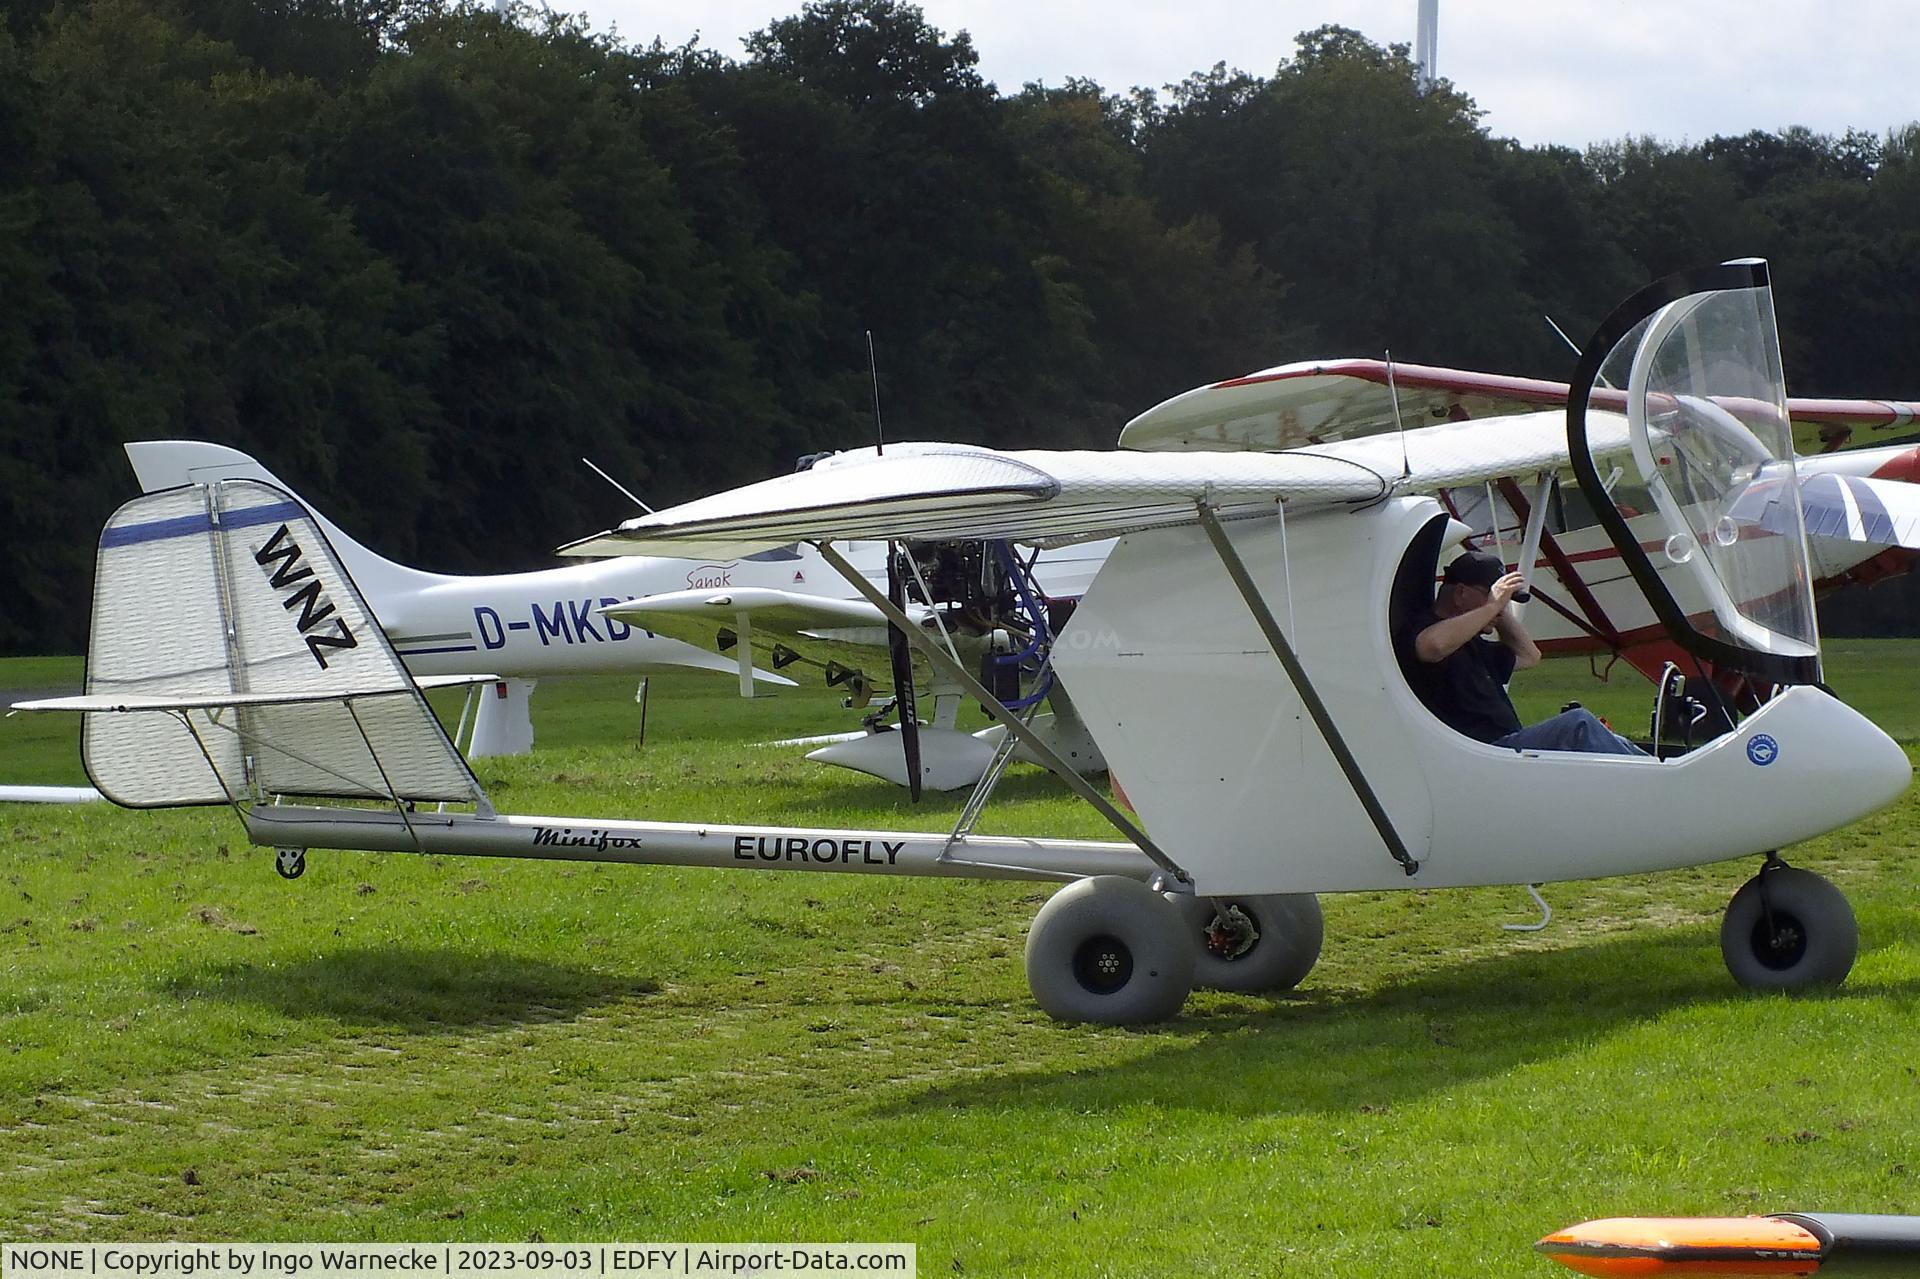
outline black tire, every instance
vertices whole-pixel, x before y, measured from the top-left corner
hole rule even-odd
[[[1318,899],[1312,894],[1273,894],[1222,898],[1170,895],[1182,914],[1188,939],[1195,951],[1194,983],[1196,987],[1247,993],[1285,991],[1297,986],[1311,971],[1320,956],[1324,937],[1324,922]],[[1242,936],[1215,931],[1219,905],[1238,913],[1230,922],[1251,932]]]
[[[1858,935],[1856,919],[1843,893],[1828,880],[1810,871],[1780,866],[1750,880],[1732,897],[1722,922],[1721,943],[1724,960],[1735,980],[1746,988],[1764,990],[1793,990],[1840,985],[1850,971],[1857,953]],[[1771,903],[1772,930],[1760,895],[1763,876]]]
[[[1169,1019],[1178,1013],[1193,985],[1194,948],[1188,944],[1182,915],[1168,900],[1140,882],[1121,876],[1099,876],[1076,881],[1055,893],[1036,914],[1027,939],[1024,964],[1034,1000],[1051,1016],[1062,1021],[1130,1025]]]

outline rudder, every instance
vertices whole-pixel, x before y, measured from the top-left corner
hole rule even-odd
[[[122,506],[102,530],[86,681],[89,698],[203,698],[216,704],[181,710],[85,714],[82,758],[95,785],[116,802],[135,807],[212,803],[282,794],[352,798],[474,801],[480,788],[398,658],[314,515],[287,492],[253,480],[225,480],[148,494]]]

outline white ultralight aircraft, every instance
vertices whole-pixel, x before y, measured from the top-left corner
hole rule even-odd
[[[793,674],[813,674],[838,688],[874,729],[891,703],[860,668],[886,647],[887,619],[857,597],[810,545],[798,544],[701,560],[626,556],[513,574],[455,575],[424,571],[382,557],[344,532],[282,479],[244,451],[204,441],[164,440],[128,443],[125,449],[144,493],[243,477],[281,488],[310,509],[408,670],[418,676],[493,676],[472,691],[457,734],[471,758],[527,752],[534,741],[528,703],[540,677],[689,668],[738,673],[742,696],[753,696],[755,683],[791,686],[795,648],[766,641],[782,624],[801,617],[830,630],[836,655],[851,662],[803,660]],[[936,683],[923,781],[942,790],[974,784],[993,752],[993,743],[953,729],[961,703],[958,690]],[[1101,545],[1065,548],[1032,567],[1037,587],[1054,600],[1082,594],[1109,547]],[[698,645],[650,632],[619,607],[639,599],[699,606]],[[907,781],[899,764],[869,763],[871,733],[846,733],[813,753],[813,758]],[[885,544],[866,542],[841,548],[868,577],[885,581]],[[1009,636],[981,640],[976,660],[997,642],[1003,652],[1014,652]],[[914,615],[931,626],[931,610],[915,605]]]
[[[290,878],[315,848],[1069,881],[1037,914],[1025,948],[1028,982],[1042,1008],[1064,1019],[1124,1024],[1173,1016],[1195,982],[1242,990],[1286,988],[1305,976],[1321,950],[1318,892],[1543,883],[1763,856],[1762,869],[1733,897],[1720,931],[1724,959],[1741,984],[1777,990],[1838,982],[1858,948],[1852,911],[1832,883],[1780,861],[1776,849],[1852,822],[1899,797],[1912,775],[1901,747],[1822,687],[1809,558],[1765,264],[1743,261],[1664,280],[1623,303],[1587,348],[1560,440],[1516,436],[1501,455],[1409,452],[1386,467],[1313,446],[1276,453],[1005,453],[952,446],[796,474],[642,517],[571,549],[709,558],[809,541],[932,668],[969,691],[1126,837],[1123,842],[978,836],[971,825],[998,777],[1004,749],[951,831],[912,833],[501,815],[431,714],[310,514],[278,488],[224,480],[143,496],[120,509],[102,535],[86,694],[21,707],[82,712],[88,774],[111,799],[135,807],[229,802]],[[1629,468],[1668,532],[1648,549],[1607,502],[1595,512],[1676,646],[1765,686],[1769,695],[1719,734],[1669,758],[1505,750],[1454,733],[1416,699],[1396,659],[1395,623],[1428,602],[1453,518],[1426,490],[1567,465],[1594,494],[1613,465]],[[1127,781],[1137,826],[834,548],[842,540],[1065,542],[1115,534],[1122,538],[1047,654],[1101,751]],[[1517,793],[1557,816],[1552,842],[1523,824],[1487,820]],[[307,797],[385,802],[381,808],[297,803]],[[1620,388],[1612,410],[1592,406],[1596,387]],[[1700,607],[1680,602],[1671,575],[1678,572]]]

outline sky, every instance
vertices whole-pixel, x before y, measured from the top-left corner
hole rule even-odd
[[[1577,147],[1636,134],[1678,143],[1798,124],[1829,134],[1855,127],[1877,134],[1920,118],[1920,76],[1913,73],[1914,0],[1584,0],[1440,0],[1438,71],[1479,104],[1489,132],[1531,145],[1554,143]],[[1379,43],[1413,43],[1417,0],[918,0],[930,23],[947,33],[970,32],[983,75],[1007,94],[1034,80],[1056,85],[1073,75],[1091,78],[1110,91],[1165,85],[1218,62],[1264,76],[1293,52],[1295,35],[1328,22],[1351,27]],[[595,30],[614,28],[627,43],[683,43],[698,31],[702,45],[738,58],[745,34],[799,11],[802,0],[552,0],[556,11],[582,12]]]

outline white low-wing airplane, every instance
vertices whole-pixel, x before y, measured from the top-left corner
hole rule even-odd
[[[971,826],[1000,772],[991,768],[952,831],[856,831],[499,814],[429,711],[309,513],[280,489],[243,479],[187,486],[130,501],[102,533],[86,694],[22,707],[85,712],[85,765],[104,794],[135,807],[228,802],[291,878],[312,847],[864,873],[1072,880],[1037,913],[1025,950],[1029,985],[1043,1008],[1061,1018],[1120,1024],[1173,1016],[1195,982],[1241,990],[1286,988],[1307,975],[1322,945],[1317,892],[1544,882],[1650,871],[1758,855],[1763,867],[1731,900],[1720,935],[1726,965],[1742,985],[1779,990],[1840,982],[1858,949],[1852,910],[1832,883],[1780,861],[1776,849],[1852,822],[1897,798],[1912,776],[1902,748],[1821,686],[1813,584],[1765,265],[1742,261],[1666,279],[1624,302],[1589,343],[1559,437],[1517,429],[1496,454],[1406,447],[1372,459],[1328,444],[1265,454],[917,451],[772,480],[646,516],[576,545],[575,550],[711,558],[808,541],[935,671],[968,691],[1124,835],[1125,843],[977,836]],[[1668,758],[1504,750],[1455,733],[1415,697],[1396,656],[1396,623],[1431,601],[1437,561],[1456,522],[1430,491],[1567,466],[1596,495],[1616,465],[1628,471],[1666,532],[1646,545],[1611,501],[1595,511],[1676,646],[1767,691],[1716,735]],[[1138,827],[835,548],[843,540],[1061,542],[1121,536],[1079,607],[1051,638],[1047,660],[1132,795]],[[1530,823],[1490,820],[1518,795],[1555,818],[1552,840]],[[301,805],[306,796],[386,801],[386,808]],[[1611,409],[1589,404],[1606,387],[1622,388]]]
[[[477,696],[467,754],[474,757],[526,752],[534,740],[528,704],[537,680],[546,676],[689,668],[738,673],[743,696],[751,696],[754,682],[788,685],[786,649],[767,649],[755,666],[752,617],[763,617],[769,629],[802,613],[817,626],[823,618],[884,650],[886,620],[854,594],[811,546],[795,545],[696,561],[628,556],[526,572],[484,575],[445,575],[403,565],[374,553],[317,511],[314,518],[350,572],[408,670],[419,676],[497,675]],[[297,490],[243,451],[205,441],[163,440],[128,443],[125,449],[144,493],[241,477],[264,482],[299,497]],[[697,601],[707,613],[724,612],[728,625],[699,627],[702,647],[650,632],[617,608],[638,598]],[[957,731],[943,750],[937,728],[928,752],[933,784],[949,789],[975,782],[993,747]],[[1107,547],[1094,545],[1055,554],[1034,569],[1051,598],[1077,598],[1095,573]],[[864,709],[875,693],[858,666],[872,663],[872,645],[850,665],[818,673],[846,688],[850,704]],[[884,543],[846,546],[846,555],[870,576],[885,581]],[[873,749],[857,739],[824,747],[814,757],[858,766]],[[951,730],[961,699],[942,686],[936,699],[935,723]]]

